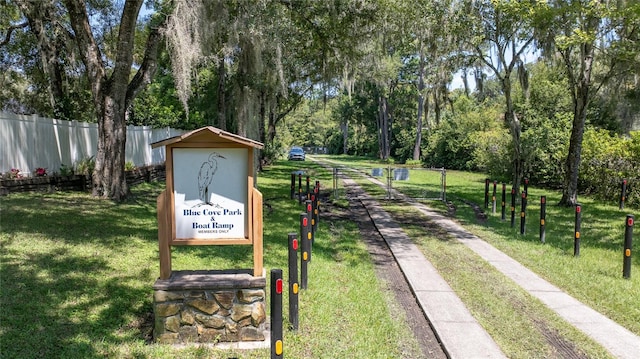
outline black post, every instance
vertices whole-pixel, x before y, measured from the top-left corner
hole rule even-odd
[[[309,245],[310,241],[307,240],[308,234],[308,217],[307,213],[300,213],[300,237],[301,255],[300,278],[300,289],[307,289],[308,278],[308,269],[309,249]]]
[[[283,285],[282,280],[282,269],[271,269],[270,276],[271,281],[270,285],[271,293],[271,324],[271,358],[283,358],[283,326],[282,303],[282,289]]]
[[[492,213],[494,214],[496,213],[497,199],[496,194],[497,186],[497,182],[498,181],[494,180],[493,184],[493,188],[492,205]]]
[[[546,235],[546,196],[541,196],[540,218],[540,239],[541,243],[545,243]]]
[[[338,197],[338,169],[337,167],[333,169],[333,195],[334,197]]]
[[[506,218],[506,185],[503,181],[502,186],[502,190],[501,195],[502,193],[501,202],[501,219],[503,222]]]
[[[527,200],[526,193],[522,192],[521,214],[520,229],[520,234],[525,234],[526,220],[526,210]]]
[[[574,256],[577,256],[576,257],[580,255],[580,244],[581,232],[580,234],[581,226],[581,206],[580,204],[576,204],[575,211],[575,215],[574,248]]]
[[[306,177],[306,199],[310,200],[310,193],[311,195],[310,188],[310,177],[308,174]]]
[[[624,209],[624,204],[626,196],[626,192],[627,180],[625,179],[623,179],[622,184],[620,202],[620,209]]]
[[[443,166],[442,171],[442,177],[441,175],[442,181],[442,201],[446,203],[446,170]]]
[[[298,291],[299,293],[297,257],[298,245],[297,233],[289,233],[288,236],[289,249],[288,253],[289,285],[289,320],[294,331],[298,330],[299,324],[298,305],[299,307]]]
[[[298,196],[299,204],[302,204],[302,174],[300,173],[298,173]]]
[[[311,262],[312,258],[312,254],[313,234],[314,236],[313,229],[313,216],[312,201],[308,199],[305,203],[306,212],[308,220],[307,223],[307,238],[302,238],[302,240],[306,240],[309,244],[308,245],[308,262]]]
[[[485,208],[488,208],[489,204],[489,184],[490,180],[491,179],[487,178],[485,180]]]
[[[623,271],[623,277],[627,279],[630,278],[631,270],[631,260],[632,242],[632,238],[634,222],[634,215],[627,215],[626,221],[625,236],[624,248]]]
[[[524,189],[525,197],[528,197],[528,191],[529,179],[525,177],[524,180]]]
[[[515,226],[515,201],[515,190],[512,186],[511,195],[511,228],[514,228]]]
[[[316,184],[314,188],[315,200],[315,202],[313,206],[314,210],[314,220],[315,218],[314,225],[314,240],[315,238],[315,232],[317,231],[319,222],[319,197],[320,185],[320,181],[316,180]]]
[[[291,182],[290,195],[290,199],[293,199],[295,194],[295,173],[291,173]]]

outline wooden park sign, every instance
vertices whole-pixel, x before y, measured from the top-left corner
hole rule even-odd
[[[254,186],[254,149],[262,149],[264,144],[212,127],[204,127],[185,134],[154,143],[151,148],[166,146],[166,189],[157,199],[159,249],[160,259],[160,279],[168,279],[171,275],[171,246],[180,245],[253,245],[253,276],[263,276],[263,250],[262,195]]]

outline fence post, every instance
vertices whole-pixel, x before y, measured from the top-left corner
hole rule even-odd
[[[581,226],[581,206],[580,204],[576,204],[575,211],[575,220],[574,243],[574,256],[576,257],[580,255],[580,248],[581,232],[580,234]]]
[[[506,218],[506,185],[503,181],[502,185],[502,189],[501,196],[502,194],[501,201],[501,219],[503,222]]]
[[[520,230],[520,234],[525,234],[526,220],[526,209],[527,201],[526,192],[522,192],[521,214]]]
[[[312,255],[313,235],[314,237],[313,228],[313,217],[312,200],[306,200],[305,202],[306,214],[308,219],[307,224],[307,237],[301,239],[308,242],[308,262],[312,262]]]
[[[446,170],[443,166],[442,171],[442,177],[441,175],[442,181],[442,201],[446,203]]]
[[[525,177],[524,180],[524,189],[525,197],[528,197],[528,191],[529,179]]]
[[[623,179],[621,187],[620,205],[619,209],[624,209],[624,204],[626,196],[626,193],[627,179]]]
[[[315,200],[314,205],[313,203],[314,213],[314,240],[315,238],[315,232],[317,231],[319,223],[319,201],[320,181],[316,179],[316,183],[314,188]]]
[[[495,214],[496,212],[497,200],[496,193],[497,187],[497,182],[495,179],[493,182],[493,187],[492,206],[492,213]]]
[[[302,202],[302,173],[298,173],[298,197],[299,203],[301,206]]]
[[[283,285],[282,280],[282,269],[271,269],[270,276],[271,281],[270,285],[271,293],[271,341],[271,358],[283,358],[283,326],[282,303],[282,289]]]
[[[487,178],[485,180],[485,208],[488,208],[489,204],[489,184],[490,180],[491,179]]]
[[[295,190],[295,173],[292,172],[291,175],[291,182],[290,195],[290,199],[292,199],[294,198]]]
[[[308,217],[307,213],[300,213],[300,237],[301,255],[300,278],[300,289],[307,289],[308,279],[308,270],[309,250],[309,246],[310,242],[306,239],[308,235]]]
[[[310,177],[308,174],[306,177],[306,199],[309,200],[311,196],[310,187]]]
[[[289,233],[288,236],[289,249],[288,254],[288,268],[289,272],[288,276],[289,280],[289,319],[294,331],[298,330],[299,324],[298,308],[299,304],[298,294],[299,290],[298,277],[297,253],[299,245],[296,233]]]
[[[541,243],[545,243],[546,235],[546,196],[541,196],[540,218],[540,239]]]
[[[634,215],[627,215],[626,222],[625,232],[624,247],[623,272],[623,277],[626,279],[630,278],[631,270],[631,258],[632,244],[632,240],[634,221]]]
[[[333,168],[333,186],[334,198],[337,198],[338,194],[338,168]]]
[[[514,228],[515,224],[515,190],[512,186],[511,193],[511,228]]]

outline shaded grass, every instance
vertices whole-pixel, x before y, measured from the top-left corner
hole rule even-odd
[[[164,188],[162,183],[134,186],[132,200],[119,204],[95,199],[83,193],[24,193],[0,198],[0,350],[3,358],[96,358],[101,357],[146,358],[264,358],[269,356],[269,349],[250,351],[226,351],[198,345],[182,348],[148,343],[152,325],[152,286],[159,274],[156,213],[156,198]],[[323,224],[322,217],[310,268],[309,288],[300,294],[300,329],[297,333],[285,330],[285,356],[300,358],[335,357],[373,358],[412,357],[415,352],[408,349],[417,347],[405,322],[391,315],[392,297],[377,280],[364,245],[360,242],[357,225],[344,219]],[[295,163],[282,162],[268,168],[258,178],[258,187],[264,195],[264,264],[267,269],[282,268],[287,279],[287,233],[296,232],[302,207],[289,198],[290,172],[302,166],[313,178],[331,184],[331,174],[310,163]],[[172,270],[248,268],[252,266],[252,249],[248,246],[177,246],[172,249]],[[284,296],[285,322],[288,317]]]
[[[632,256],[632,274],[630,279],[623,279],[622,270],[624,227],[627,213],[635,214],[633,208],[619,210],[616,198],[604,203],[589,197],[581,197],[582,215],[580,257],[573,257],[574,239],[575,209],[558,206],[561,196],[560,192],[536,187],[531,183],[528,189],[528,202],[525,220],[526,225],[525,235],[520,235],[520,197],[516,199],[515,227],[510,228],[510,189],[507,185],[506,208],[506,221],[501,221],[501,183],[497,187],[497,212],[484,208],[484,188],[485,174],[447,170],[447,199],[456,209],[455,218],[469,231],[490,243],[558,287],[617,322],[636,334],[640,336],[640,277],[637,272],[640,265],[640,255]],[[409,181],[393,181],[393,188],[409,195],[416,195],[416,189],[434,185],[434,172],[411,170]],[[542,195],[547,196],[546,219],[546,243],[540,243],[539,234],[540,199]],[[383,198],[385,190],[361,178],[358,183],[375,196]],[[379,165],[370,160],[360,160],[348,163],[338,158],[339,163],[361,169]],[[427,205],[444,214],[448,209],[441,201],[427,201]],[[476,203],[484,213],[479,217],[469,203]],[[494,186],[490,185],[490,196]],[[326,159],[334,160],[327,155]]]

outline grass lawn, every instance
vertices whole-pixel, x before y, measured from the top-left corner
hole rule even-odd
[[[2,358],[269,358],[269,349],[250,351],[225,351],[197,345],[182,348],[148,343],[152,325],[152,286],[159,274],[156,211],[156,198],[165,187],[160,182],[133,187],[133,198],[121,204],[95,199],[84,193],[37,193],[15,194],[0,198],[0,351]],[[382,358],[415,357],[417,346],[391,295],[376,277],[364,244],[360,241],[357,225],[350,221],[323,223],[321,218],[309,272],[309,288],[300,293],[300,329],[296,332],[284,329],[284,356],[291,358]],[[259,174],[258,185],[265,199],[264,224],[264,264],[267,269],[283,268],[283,278],[287,278],[287,234],[298,230],[301,207],[289,197],[291,171],[303,168],[326,188],[331,182],[331,175],[308,161],[303,163],[280,162]],[[172,265],[173,270],[247,268],[252,265],[251,248],[247,246],[195,246],[173,248]],[[283,301],[285,324],[288,320],[286,294]]]
[[[634,214],[638,218],[638,208],[618,209],[618,198],[612,198],[607,203],[588,197],[581,197],[582,215],[580,255],[574,258],[574,237],[575,209],[557,206],[561,196],[560,191],[538,188],[533,184],[529,185],[525,235],[520,235],[520,200],[517,201],[515,227],[510,226],[510,187],[507,187],[506,221],[501,221],[501,184],[497,184],[497,213],[492,213],[491,206],[484,210],[487,219],[481,221],[468,203],[472,202],[484,209],[484,182],[486,177],[482,174],[447,170],[447,198],[456,208],[455,218],[468,230],[493,245],[558,287],[617,322],[636,334],[640,336],[640,256],[636,254],[632,257],[631,279],[624,279],[622,275],[624,233],[627,214]],[[411,169],[409,181],[393,181],[394,188],[414,197],[421,197],[423,192],[436,193],[440,184],[440,173],[435,171],[417,170]],[[346,158],[342,156],[322,156],[322,158],[369,173],[371,168],[388,166],[371,160]],[[547,197],[546,218],[546,241],[543,245],[539,239],[540,199],[543,195]],[[381,200],[385,195],[385,190],[365,180],[358,182]],[[440,201],[427,201],[429,206],[445,214],[448,208]]]

